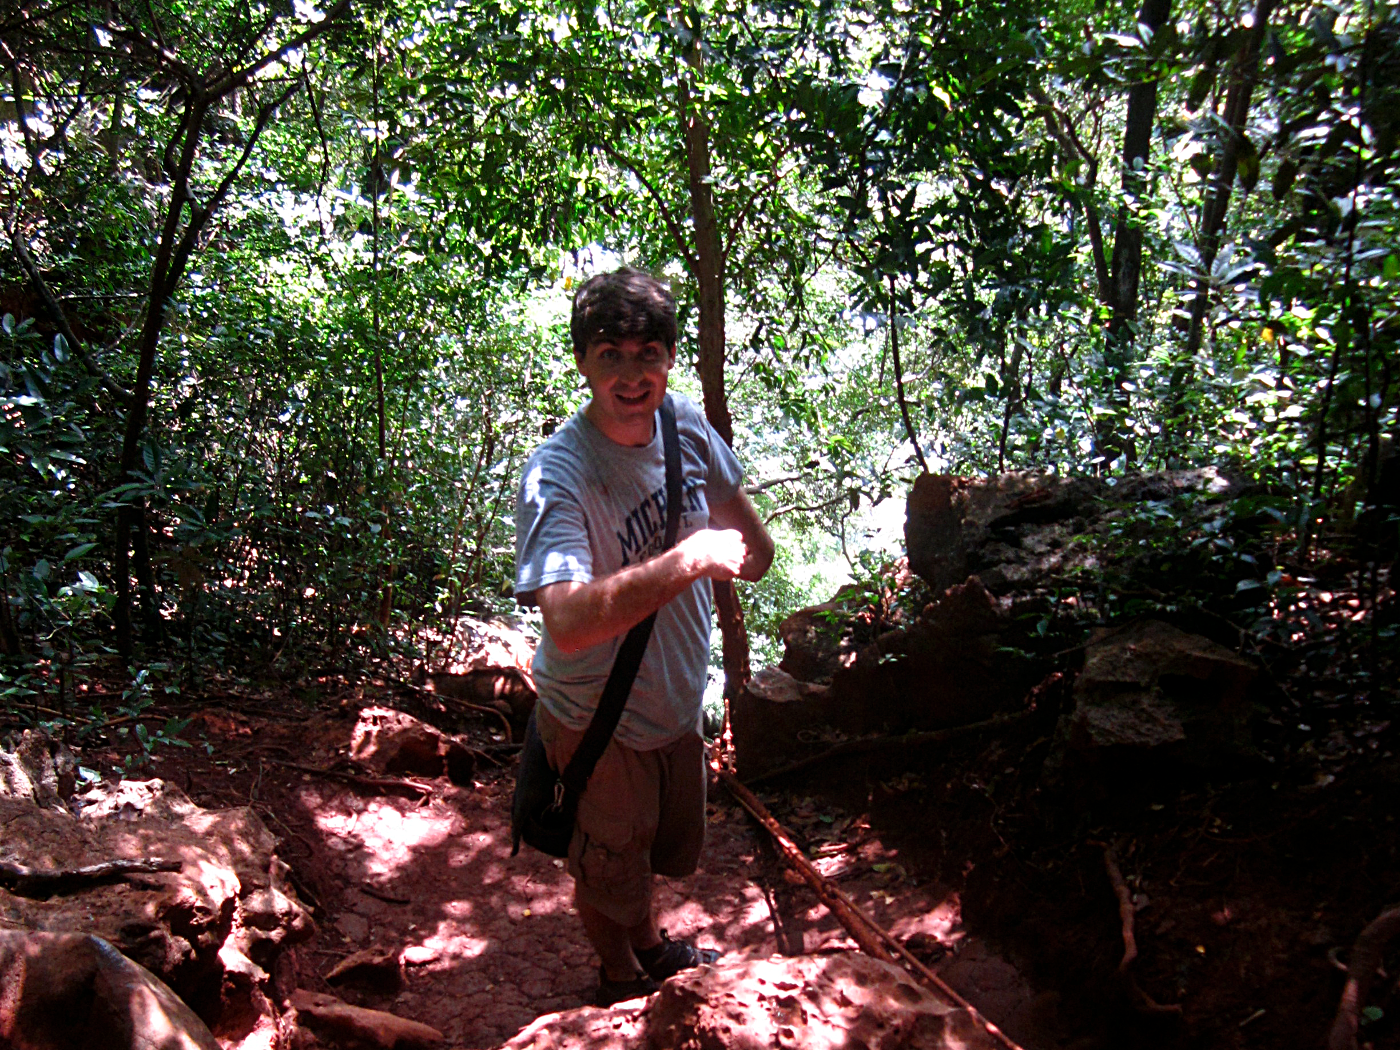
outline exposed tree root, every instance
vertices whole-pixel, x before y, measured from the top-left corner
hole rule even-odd
[[[1130,970],[1131,965],[1138,955],[1135,934],[1135,909],[1131,892],[1124,879],[1116,859],[1115,851],[1111,845],[1103,844],[1104,865],[1118,901],[1124,952],[1117,970],[1131,1004],[1140,1013],[1152,1015],[1174,1014],[1179,1015],[1183,1008],[1178,1004],[1165,1005],[1158,1003],[1138,985]]]
[[[1365,928],[1358,937],[1348,957],[1348,976],[1337,1013],[1328,1035],[1327,1050],[1356,1050],[1361,1011],[1365,1004],[1371,986],[1380,968],[1384,950],[1390,940],[1400,933],[1400,907],[1393,907],[1384,911]]]
[[[293,770],[340,781],[381,792],[406,791],[414,793],[421,797],[430,795],[433,790],[432,786],[415,780],[383,777],[376,777],[323,768],[265,757],[264,762]]]
[[[891,951],[900,957],[915,974],[947,998],[968,1012],[971,1017],[1008,1050],[1022,1049],[939,977],[892,935],[863,913],[851,898],[818,872],[782,826],[744,784],[725,769],[716,768],[717,775],[742,806],[769,832],[784,857],[803,878],[857,943],[864,952],[887,962],[892,962]]]
[[[745,783],[750,786],[804,769],[836,757],[880,750],[917,747],[949,740],[989,729],[996,729],[1019,724],[1033,715],[1033,710],[1009,715],[1002,715],[979,722],[933,731],[909,733],[903,735],[858,738],[841,742],[819,753],[792,762],[747,779]]]
[[[32,898],[43,898],[57,894],[77,891],[95,884],[125,877],[129,875],[180,871],[183,862],[176,860],[128,860],[122,859],[73,868],[53,869],[33,868],[13,862],[0,861],[0,883],[16,895]]]

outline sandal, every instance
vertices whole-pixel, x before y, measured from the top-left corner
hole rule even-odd
[[[650,995],[658,990],[658,984],[646,974],[639,972],[634,979],[627,981],[614,981],[609,979],[605,969],[600,966],[599,971],[600,982],[594,1001],[596,1006],[607,1007],[619,1002]]]
[[[715,963],[721,956],[721,952],[714,949],[697,948],[686,942],[672,939],[662,930],[660,943],[650,949],[638,950],[634,953],[650,978],[657,982],[661,982],[684,970],[701,965]]]

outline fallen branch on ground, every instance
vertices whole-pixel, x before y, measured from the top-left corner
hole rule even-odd
[[[881,961],[892,962],[890,948],[917,975],[958,1006],[967,1011],[970,1017],[1008,1050],[1022,1049],[939,977],[892,935],[863,913],[851,898],[818,872],[782,826],[767,810],[752,792],[725,769],[715,769],[717,775],[735,798],[770,833],[783,855],[798,872],[863,950]]]
[[[750,786],[804,769],[835,757],[895,748],[916,747],[942,742],[988,729],[1000,728],[1021,723],[1036,712],[1026,711],[1010,715],[1003,715],[982,721],[940,730],[910,733],[898,736],[883,736],[859,738],[841,742],[820,753],[797,760],[747,779],[744,783]]]
[[[514,731],[507,716],[499,709],[448,696],[435,690],[431,690],[411,682],[395,678],[394,684],[425,697],[431,697],[445,708],[449,705],[481,713],[492,715],[500,719],[505,730],[506,740],[511,741],[514,736]]]
[[[1372,983],[1381,965],[1384,950],[1389,941],[1400,933],[1400,907],[1393,907],[1384,911],[1365,928],[1358,937],[1348,957],[1348,976],[1337,1013],[1328,1035],[1327,1050],[1356,1050],[1360,1016]]]
[[[478,704],[456,698],[446,697],[440,694],[428,694],[436,696],[438,700],[446,706],[452,706],[477,712],[492,715],[500,719],[504,729],[507,742],[512,740],[515,734],[507,715],[495,708]]]
[[[0,861],[0,883],[18,896],[41,898],[60,893],[73,892],[95,884],[125,877],[129,875],[180,871],[182,861],[148,859],[144,860],[114,860],[80,867],[55,869],[35,868],[9,861]]]
[[[362,884],[356,887],[361,892],[371,897],[391,904],[400,905],[405,905],[413,903],[410,899],[396,896],[368,885]]]
[[[1162,1014],[1180,1014],[1183,1008],[1178,1004],[1167,1005],[1159,1004],[1139,986],[1130,971],[1131,965],[1138,955],[1135,934],[1135,906],[1129,889],[1118,865],[1113,847],[1107,844],[1102,844],[1105,868],[1118,901],[1124,952],[1118,968],[1118,972],[1133,1007],[1140,1013],[1157,1015]]]
[[[263,762],[309,774],[338,780],[355,785],[381,791],[407,790],[422,796],[430,795],[433,790],[432,786],[415,780],[383,777],[376,777],[323,768],[270,758],[262,758]]]

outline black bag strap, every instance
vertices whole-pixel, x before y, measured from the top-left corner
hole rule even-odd
[[[582,794],[593,770],[612,737],[619,722],[653,630],[657,613],[653,613],[630,630],[623,640],[593,716],[578,747],[559,779],[565,787],[577,797]],[[661,424],[666,470],[666,521],[663,551],[673,546],[677,540],[682,496],[680,453],[674,406],[668,394],[660,407]]]

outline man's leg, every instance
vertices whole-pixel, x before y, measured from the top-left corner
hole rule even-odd
[[[576,894],[575,903],[589,940],[599,955],[605,973],[610,982],[632,981],[642,969],[634,952],[653,948],[662,941],[654,919],[650,914],[643,923],[630,927],[625,927],[606,916]]]

